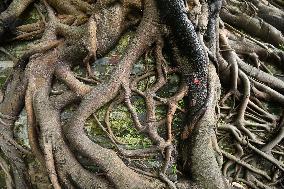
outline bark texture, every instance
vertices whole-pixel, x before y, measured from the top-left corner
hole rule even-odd
[[[10,189],[41,188],[95,188],[144,189],[171,188],[226,189],[243,187],[273,189],[283,188],[284,154],[284,109],[284,68],[284,5],[282,0],[133,0],[44,0],[40,1],[26,0],[0,1],[0,60],[13,60],[13,64],[11,72],[2,86],[0,97],[0,157],[1,175],[5,175],[5,187]],[[16,127],[19,117],[25,110],[27,119],[28,147],[21,143],[17,137]],[[41,168],[36,170],[46,179],[44,186],[36,178],[32,164],[38,164]],[[17,48],[16,44],[28,43],[25,51],[15,55]],[[124,111],[125,117],[115,116],[119,107]],[[131,140],[140,141],[142,145],[131,145]],[[123,131],[119,132],[118,125],[125,122]]]

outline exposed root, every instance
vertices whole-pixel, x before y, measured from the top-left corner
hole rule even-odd
[[[267,1],[253,0],[207,0],[181,1],[159,0],[134,1],[122,0],[118,1],[106,0],[93,1],[89,0],[44,0],[35,5],[31,4],[33,0],[13,0],[6,10],[0,13],[0,39],[4,46],[0,50],[14,62],[13,71],[3,86],[3,93],[0,99],[0,165],[6,177],[6,188],[31,188],[30,169],[25,157],[38,159],[41,163],[42,168],[54,188],[148,188],[212,188],[225,189],[231,187],[225,179],[229,178],[236,182],[241,182],[252,188],[282,188],[284,167],[283,160],[284,117],[278,112],[283,112],[284,97],[283,66],[284,57],[283,46],[284,42],[283,31],[283,3],[279,0]],[[147,147],[141,146],[130,149],[131,143],[121,143],[112,123],[112,113],[121,105],[126,108],[132,122],[127,126],[138,135],[142,135],[147,141]],[[92,68],[91,63],[104,56],[114,56],[118,58],[107,79],[97,79]],[[24,148],[14,136],[15,123],[24,107],[27,113],[29,145],[31,149]],[[17,61],[5,46],[12,41],[29,40],[30,44],[35,38],[41,38],[39,43],[29,46]],[[19,25],[17,20],[30,4],[38,10],[40,20],[33,23]],[[101,136],[90,134],[85,128],[85,124],[94,121],[99,128]],[[122,38],[122,46],[112,51],[125,31],[130,31],[131,40]],[[142,117],[135,104],[137,98],[142,99],[144,105]],[[175,76],[174,91],[169,90],[167,95],[161,94],[170,87]],[[99,140],[102,135],[109,144],[100,144]],[[219,100],[221,88],[219,78],[222,82],[223,98]],[[184,114],[186,124],[178,124]],[[10,37],[9,31],[15,31],[16,36]],[[150,159],[155,159],[155,165],[151,165]],[[98,114],[105,110],[103,118]],[[161,107],[165,112],[159,112]]]

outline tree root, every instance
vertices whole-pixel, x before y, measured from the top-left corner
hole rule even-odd
[[[6,176],[6,188],[31,188],[30,176],[25,157],[38,159],[54,188],[207,188],[231,188],[225,177],[229,177],[235,182],[242,182],[253,188],[274,188],[281,187],[283,170],[283,116],[271,111],[271,101],[277,106],[284,104],[284,83],[274,72],[271,66],[282,67],[284,56],[281,45],[284,41],[282,24],[283,8],[278,0],[272,5],[256,0],[252,2],[235,0],[195,0],[190,2],[161,0],[157,1],[157,7],[161,9],[158,16],[155,0],[120,1],[102,0],[94,2],[90,0],[49,0],[40,2],[37,8],[42,20],[34,23],[18,26],[13,23],[33,1],[29,0],[14,0],[6,10],[0,14],[0,39],[8,43],[11,39],[4,39],[8,31],[15,26],[17,35],[14,40],[31,40],[35,37],[41,37],[40,43],[32,46],[15,61],[13,72],[3,86],[3,99],[0,104],[0,144],[1,150],[0,165]],[[118,140],[112,126],[111,114],[119,104],[125,106],[131,117],[136,134],[142,135],[149,141],[149,146],[132,149]],[[109,79],[99,81],[94,77],[91,65],[96,59],[106,55],[118,42],[124,32],[129,29],[134,30],[138,24],[137,29],[125,51],[114,66]],[[30,149],[26,149],[16,142],[13,131],[15,122],[25,106],[27,112]],[[91,116],[110,142],[110,147],[101,146],[90,138],[85,130],[85,125]],[[164,97],[159,92],[168,87],[172,73],[180,79],[175,91]],[[148,63],[139,74],[133,74],[132,66],[144,55],[142,61],[146,62],[153,57],[155,64]],[[145,104],[145,119],[141,119],[134,102],[135,97],[141,98]],[[175,121],[176,115],[186,114],[186,126],[177,128]],[[142,167],[149,158],[160,158],[155,168]],[[220,102],[220,90],[219,75],[225,94]],[[229,145],[222,145],[225,140],[233,141],[235,146],[232,150]],[[105,109],[104,123],[96,115]],[[89,73],[86,77],[76,71],[78,67],[87,69],[81,73]],[[157,113],[160,107],[165,108],[166,112],[162,117]],[[216,126],[218,135],[222,150],[219,149],[215,131]],[[233,27],[237,27],[247,31],[250,36]],[[45,5],[47,16],[41,8],[41,4]],[[219,10],[224,21],[219,23]],[[139,88],[144,81],[146,87]]]

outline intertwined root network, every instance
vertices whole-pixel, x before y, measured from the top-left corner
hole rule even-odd
[[[263,0],[190,0],[186,1],[154,0],[136,1],[92,0],[14,0],[0,5],[3,11],[0,15],[0,30],[1,54],[14,61],[13,70],[2,87],[3,99],[0,105],[0,144],[1,152],[0,165],[5,175],[7,188],[30,188],[38,183],[31,178],[27,159],[37,159],[54,188],[188,188],[231,188],[231,182],[237,182],[252,188],[279,188],[284,187],[283,173],[284,169],[284,112],[284,83],[283,79],[284,57],[284,5],[282,0],[267,1]],[[124,106],[131,120],[127,126],[137,137],[147,141],[147,145],[133,148],[123,142],[112,121],[111,115],[117,106]],[[24,108],[27,114],[29,147],[24,147],[14,137],[15,122]],[[91,118],[107,144],[98,143],[86,130],[86,126]],[[13,56],[13,52],[6,49],[9,44],[22,41],[29,43],[27,49],[17,57]],[[38,17],[31,23],[16,24],[23,13],[32,9]],[[105,64],[110,69],[107,77],[100,77],[93,69],[100,64]],[[144,166],[140,163],[154,158],[159,162],[155,170]],[[134,103],[136,98],[143,99],[143,117]],[[130,40],[119,50],[122,36],[128,35],[131,30]],[[144,68],[138,72],[134,71],[138,63]],[[172,77],[177,77],[176,87],[171,84]],[[96,170],[89,169],[87,165],[92,165]],[[177,89],[169,92],[169,86]],[[97,115],[103,110],[103,116]],[[138,160],[137,164],[133,164],[133,160]],[[153,63],[146,63],[149,58]],[[158,111],[162,108],[164,113]]]

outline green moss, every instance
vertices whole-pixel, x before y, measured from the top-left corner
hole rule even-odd
[[[127,144],[127,147],[132,148],[146,148],[151,144],[150,140],[141,135],[135,128],[133,121],[129,112],[126,106],[122,104],[118,104],[113,110],[110,114],[110,124],[111,128],[118,140],[123,143]],[[113,147],[110,141],[106,136],[105,132],[101,129],[92,116],[87,121],[85,125],[85,129],[88,134],[95,142],[100,144],[103,146],[112,148]],[[138,97],[133,104],[137,111],[137,112],[141,119],[145,114],[143,110],[142,106],[144,106],[143,99]],[[101,108],[96,114],[98,118],[102,125],[104,125],[104,119],[105,115],[106,107]]]
[[[177,164],[173,164],[171,168],[172,168],[172,172],[173,174],[177,174]]]
[[[141,135],[135,128],[134,123],[128,110],[124,105],[118,105],[111,114],[110,116],[110,120],[111,126],[118,139],[122,142],[127,144],[130,148],[136,147],[146,147],[150,145],[151,143],[148,139]],[[143,106],[140,99],[134,102],[134,106],[137,110],[138,116],[143,119],[144,113],[140,107],[139,109],[139,106]]]
[[[179,107],[184,109],[185,108],[186,108],[185,100],[183,99],[179,101],[178,104]]]
[[[129,128],[132,124],[133,126],[133,120],[132,122],[131,116],[127,109],[124,105],[119,105],[111,112],[110,116],[110,120],[111,124],[113,127],[114,131],[118,131],[117,132],[122,134],[125,132],[127,132],[128,128],[130,131],[128,132],[133,133],[133,129]]]
[[[20,114],[19,118],[15,123],[14,131],[15,135],[15,137],[18,143],[25,147],[26,147],[30,148],[29,143],[27,129],[27,117],[26,112],[24,109]]]
[[[37,10],[33,5],[31,8],[30,6],[30,10],[25,11],[23,15],[21,17],[24,21],[23,25],[24,24],[27,24],[34,23],[40,20],[41,18]]]
[[[155,112],[157,119],[157,120],[161,120],[165,118],[166,118],[167,111],[167,107],[164,105],[160,106],[157,106],[156,110],[155,108]]]
[[[142,114],[146,114],[146,104],[145,99],[139,96],[133,96],[131,100],[132,100],[133,105],[135,108],[137,113]]]
[[[126,49],[129,44],[130,41],[133,37],[135,33],[135,32],[130,31],[128,32],[124,35],[122,36],[117,45],[113,50],[113,51],[109,53],[110,55],[117,54],[122,54],[124,53]]]
[[[156,82],[156,78],[155,76],[152,76],[148,77],[143,80],[139,81],[137,86],[138,90],[142,91],[143,92],[150,87]]]
[[[279,44],[279,49],[283,51],[284,51],[284,44]]]

